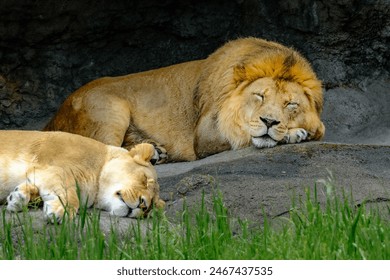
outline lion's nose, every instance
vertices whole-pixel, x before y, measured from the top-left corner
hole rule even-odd
[[[261,120],[268,128],[273,126],[275,125],[277,125],[281,122],[274,119],[268,118],[266,118],[260,117]]]

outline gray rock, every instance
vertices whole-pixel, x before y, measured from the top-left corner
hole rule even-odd
[[[299,199],[305,196],[305,190],[317,187],[319,201],[324,203],[326,199],[326,192],[331,191],[341,196],[344,194],[348,197],[352,196],[352,204],[358,204],[367,200],[373,203],[384,203],[390,201],[390,146],[337,144],[329,143],[312,142],[293,145],[284,145],[269,149],[260,150],[253,148],[248,148],[236,151],[229,151],[194,162],[162,165],[157,167],[162,192],[162,196],[169,194],[167,213],[174,218],[176,213],[182,211],[182,199],[181,189],[184,181],[187,191],[185,197],[187,205],[195,208],[200,204],[203,193],[207,196],[207,201],[212,201],[213,191],[220,190],[226,206],[233,217],[255,221],[262,223],[264,217],[263,212],[269,217],[276,217],[287,214],[292,204],[293,198]],[[188,182],[193,182],[188,187]]]
[[[362,88],[348,88],[344,87],[336,88],[326,91],[324,97],[324,102],[323,121],[326,127],[325,141],[344,143],[356,143],[390,145],[390,115],[389,111],[390,105],[390,80],[384,81],[376,80],[370,82]]]

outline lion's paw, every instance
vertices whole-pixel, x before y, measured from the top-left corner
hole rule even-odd
[[[151,162],[153,165],[157,164],[161,164],[165,162],[168,158],[167,152],[166,149],[159,145],[154,144],[155,149],[155,153],[151,160]]]
[[[293,128],[295,129],[290,129],[285,137],[285,142],[293,144],[294,143],[299,143],[307,139],[308,137],[308,133],[305,129],[301,128]]]
[[[29,200],[29,197],[27,196],[21,191],[17,188],[14,188],[16,189],[12,192],[10,194],[7,198],[7,210],[11,212],[17,212],[22,211],[23,207],[24,207],[28,204]]]

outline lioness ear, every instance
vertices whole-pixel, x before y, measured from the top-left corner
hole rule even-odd
[[[153,145],[146,143],[142,143],[133,147],[129,152],[129,153],[137,163],[145,166],[149,166],[151,160],[155,153],[155,149]]]

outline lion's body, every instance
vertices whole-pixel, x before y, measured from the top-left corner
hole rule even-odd
[[[211,55],[207,59],[192,61],[150,71],[112,78],[103,78],[92,82],[80,88],[66,100],[50,123],[46,126],[45,130],[61,130],[93,138],[107,144],[129,148],[141,142],[153,143],[157,148],[165,149],[172,161],[183,161],[193,160],[229,149],[236,149],[258,143],[253,139],[261,137],[258,133],[252,134],[249,122],[255,122],[249,114],[253,110],[258,111],[260,106],[251,104],[258,102],[244,91],[257,80],[260,86],[268,86],[272,96],[279,94],[290,95],[289,88],[299,87],[300,100],[305,104],[305,114],[310,118],[294,125],[283,123],[283,132],[284,136],[297,142],[301,140],[294,129],[301,128],[309,133],[309,139],[320,139],[325,131],[319,117],[322,107],[322,95],[321,84],[317,79],[308,62],[296,52],[279,44],[254,38],[245,38],[227,43]],[[266,117],[279,118],[278,114],[284,112],[265,112]],[[268,109],[273,110],[278,102],[286,102],[287,98],[280,98]],[[284,140],[277,137],[270,142],[280,143]],[[286,120],[292,124],[295,120],[288,116]],[[259,144],[259,148],[268,145]]]
[[[72,215],[80,206],[78,191],[80,196],[82,204],[88,207],[93,206],[109,211],[114,215],[125,216],[117,209],[129,207],[115,207],[115,191],[110,189],[114,187],[121,191],[132,189],[132,196],[139,191],[134,186],[139,177],[145,176],[156,181],[157,177],[155,170],[148,161],[154,153],[153,147],[147,143],[145,147],[136,146],[137,151],[128,151],[119,147],[109,146],[94,140],[77,135],[61,132],[11,131],[0,131],[0,202],[8,201],[8,209],[12,211],[18,211],[32,199],[40,196],[45,203],[44,210],[48,220],[52,214],[60,220],[63,216],[64,206],[68,206]],[[153,192],[141,191],[142,193],[158,197],[158,184]],[[134,157],[141,152],[147,161],[137,161]],[[123,199],[129,201],[139,200],[139,196]],[[110,181],[111,177],[115,177],[115,182]]]

